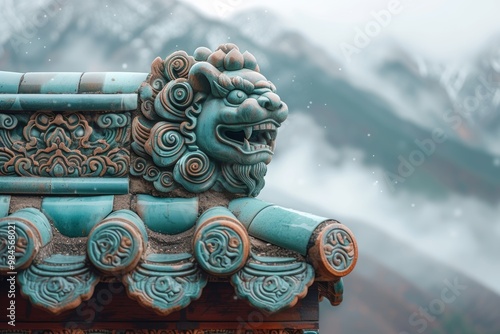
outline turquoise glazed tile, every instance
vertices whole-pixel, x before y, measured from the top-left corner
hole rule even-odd
[[[187,307],[192,301],[198,299],[207,283],[207,277],[197,266],[192,260],[191,254],[152,254],[147,257],[146,262],[141,262],[135,270],[124,276],[123,281],[127,288],[129,297],[136,300],[144,307],[151,308],[157,313],[163,316]]]
[[[249,234],[255,237],[272,243],[281,247],[295,251],[303,255],[307,255],[307,248],[312,235],[315,230],[321,223],[329,220],[329,219],[302,212],[273,205],[266,205],[265,202],[252,198],[241,198],[232,201],[229,206],[233,211],[238,219],[248,228]]]
[[[19,89],[19,94],[77,94],[79,83],[82,73],[76,72],[33,72],[31,73],[25,73],[21,82]]]
[[[93,228],[89,235],[87,243],[87,255],[89,259],[95,267],[104,273],[109,274],[122,274],[134,269],[147,249],[147,233],[143,222],[137,214],[129,210],[126,209],[113,212]]]
[[[114,196],[108,195],[104,196],[80,197],[45,197],[42,202],[42,210],[53,223],[56,228],[64,235],[70,237],[83,237],[87,236],[93,227],[111,213],[113,206],[113,202]]]
[[[103,178],[91,177],[80,178],[72,177],[12,177],[2,176],[0,179],[0,194],[33,194],[56,195],[89,195],[124,194],[128,193],[129,187],[129,182],[128,178],[116,177]]]
[[[92,295],[95,287],[99,281],[99,277],[86,265],[84,256],[76,256],[55,254],[39,263],[33,265],[18,275],[18,281],[21,287],[22,294],[30,299],[31,303],[52,313],[57,314],[67,310],[76,308],[81,302],[89,299]]]
[[[3,195],[5,196],[0,196],[0,218],[7,216],[7,215],[9,211],[10,204],[10,200],[11,196],[7,195]]]
[[[0,101],[0,110],[5,111],[36,111],[40,110],[63,111],[131,111],[137,109],[137,94],[131,94],[2,94]]]
[[[196,259],[199,264],[204,270],[213,275],[230,275],[242,268],[245,264],[248,258],[250,251],[250,240],[245,228],[227,208],[223,207],[213,207],[204,212],[199,218],[193,240],[193,247]]]
[[[341,304],[343,300],[343,295],[344,291],[343,280],[341,277],[340,279],[327,282],[323,282],[318,284],[320,295],[327,297],[327,298],[333,306],[337,306]]]
[[[357,242],[349,228],[338,222],[327,222],[319,227],[314,234],[314,240],[311,240],[311,246],[308,252],[308,258],[316,270],[316,276],[318,280],[322,280],[331,281],[347,275],[355,268],[358,256],[358,249]]]
[[[0,239],[1,243],[0,252],[0,272],[14,271],[28,267],[38,253],[41,247],[45,246],[52,238],[52,229],[45,215],[37,209],[31,208],[24,208],[8,216],[0,219]],[[11,248],[14,247],[14,256],[12,259]]]
[[[314,281],[315,274],[312,266],[304,262],[299,261],[293,258],[265,257],[252,254],[250,259],[242,270],[233,275],[231,281],[235,289],[236,295],[240,298],[247,300],[251,305],[268,313],[274,313],[294,306],[298,300],[306,296],[309,287]]]
[[[233,200],[229,203],[228,208],[239,220],[248,230],[255,217],[259,212],[265,208],[273,205],[274,204],[253,198],[244,197]]]
[[[80,94],[84,93],[115,94],[133,93],[137,92],[142,83],[147,77],[148,73],[117,72],[84,72],[80,81],[79,92]]]
[[[235,215],[247,228],[250,235],[278,246],[295,251],[307,257],[315,268],[317,278],[324,280],[334,280],[349,274],[354,268],[357,261],[358,253],[357,243],[351,231],[345,226],[334,220],[274,205],[267,205],[262,201],[252,198],[240,198],[230,202],[229,207]]]
[[[137,206],[136,211],[143,220],[148,228],[156,232],[167,234],[178,234],[188,230],[194,226],[198,217],[198,197],[188,198],[160,198],[142,194],[137,196]]]
[[[24,74],[22,73],[10,72],[0,71],[0,93],[3,94],[17,94],[20,84],[20,82]]]

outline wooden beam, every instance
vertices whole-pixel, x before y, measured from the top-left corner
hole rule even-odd
[[[17,292],[16,300],[16,328],[9,327],[3,315],[0,324],[0,329],[13,329],[17,330],[54,329],[61,330],[66,329],[137,330],[154,329],[177,330],[191,330],[195,329],[208,330],[279,330],[290,329],[297,330],[304,329],[313,330],[319,327],[319,314],[318,291],[316,284],[310,287],[308,295],[293,308],[271,315],[266,314],[252,307],[244,301],[236,298],[233,287],[227,282],[210,282],[206,287],[200,299],[193,302],[186,308],[166,316],[161,316],[148,309],[142,307],[135,301],[128,298],[124,286],[120,283],[101,283],[97,286],[91,299],[81,304],[77,309],[65,312],[57,316],[34,307]],[[8,302],[7,295],[7,284],[2,280],[0,291],[0,309],[5,310]]]

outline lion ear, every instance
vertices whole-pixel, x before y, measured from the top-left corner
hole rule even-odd
[[[194,91],[198,92],[211,93],[215,95],[220,95],[218,94],[217,83],[218,79],[221,74],[219,70],[212,65],[206,62],[200,62],[193,65],[189,72],[188,79],[189,84],[193,87]]]

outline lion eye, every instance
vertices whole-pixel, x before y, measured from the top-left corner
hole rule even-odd
[[[228,94],[226,98],[229,103],[234,105],[238,105],[248,98],[247,94],[244,92],[240,90],[233,90]]]

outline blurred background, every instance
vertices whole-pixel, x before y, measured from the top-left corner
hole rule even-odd
[[[264,75],[277,85],[279,95],[289,105],[290,117],[280,130],[275,158],[269,167],[264,190],[259,197],[280,205],[338,219],[352,229],[358,239],[360,255],[357,267],[345,280],[344,303],[334,308],[325,301],[321,304],[321,332],[326,334],[343,333],[500,333],[500,26],[498,22],[499,4],[497,0],[472,1],[422,0],[337,0],[329,2],[317,0],[303,2],[252,0],[187,0],[125,1],[89,0],[85,1],[53,0],[20,1],[3,0],[0,14],[0,69],[8,71],[126,71],[149,72],[151,61],[157,56],[165,57],[175,50],[185,50],[191,54],[199,45],[215,49],[219,44],[230,42],[254,54]]]

